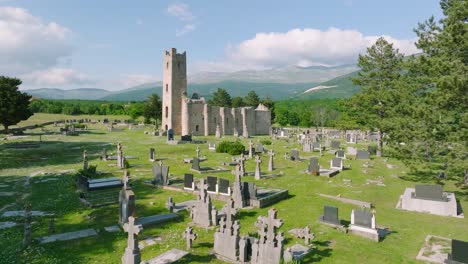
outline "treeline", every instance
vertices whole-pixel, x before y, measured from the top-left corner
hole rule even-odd
[[[340,120],[341,107],[338,99],[311,99],[309,100],[287,100],[275,102],[275,123],[276,123],[282,126],[318,127],[335,127]]]

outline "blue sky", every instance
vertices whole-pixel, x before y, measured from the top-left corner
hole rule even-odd
[[[0,74],[20,77],[24,82],[22,88],[54,87],[61,88],[95,87],[116,90],[161,79],[163,50],[174,47],[181,51],[187,51],[189,74],[205,71],[230,71],[290,66],[333,65],[355,63],[357,55],[361,53],[379,37],[383,35],[406,54],[417,52],[413,44],[415,37],[412,28],[432,15],[439,19],[442,15],[437,0],[385,1],[332,0],[324,1],[173,1],[61,0],[0,0]]]

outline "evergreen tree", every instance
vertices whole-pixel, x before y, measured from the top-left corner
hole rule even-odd
[[[30,101],[32,97],[25,93],[23,93],[18,90],[18,86],[22,84],[21,80],[15,78],[11,78],[4,76],[0,76],[0,122],[4,127],[7,134],[9,126],[15,125],[21,121],[27,119],[34,114],[32,112],[29,108]]]
[[[213,106],[226,107],[231,107],[232,103],[232,100],[230,95],[225,89],[219,88],[213,93],[213,95],[212,99],[209,100],[208,103],[209,104]]]
[[[245,105],[245,104],[242,97],[237,96],[237,97],[232,98],[232,107],[235,108],[240,107],[244,107]]]
[[[150,123],[151,120],[161,120],[162,118],[162,103],[159,96],[156,94],[152,94],[148,99],[143,109],[143,116],[145,120],[145,123]]]
[[[253,91],[250,91],[244,99],[245,105],[248,106],[255,107],[255,108],[259,105],[260,101],[260,99],[256,92],[252,90]]]
[[[393,45],[381,37],[377,40],[375,44],[367,49],[366,55],[359,55],[358,65],[361,69],[357,77],[352,79],[353,83],[362,86],[362,91],[352,96],[345,104],[345,109],[356,121],[361,127],[379,132],[378,151],[380,156],[383,152],[384,135],[389,134],[394,127],[392,123],[397,114],[401,101],[400,76],[403,69],[403,55],[393,48]]]

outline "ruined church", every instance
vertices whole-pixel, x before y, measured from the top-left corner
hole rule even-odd
[[[164,52],[163,58],[162,111],[162,126],[166,131],[172,128],[175,134],[184,135],[191,135],[202,136],[215,135],[218,126],[221,135],[232,135],[236,134],[246,136],[265,135],[270,133],[271,123],[271,111],[265,106],[261,104],[256,108],[250,107],[228,108],[208,105],[204,97],[200,98],[195,92],[190,98],[187,94],[186,52],[180,54],[173,48]]]

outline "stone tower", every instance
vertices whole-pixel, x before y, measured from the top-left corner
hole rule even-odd
[[[186,52],[179,54],[174,47],[169,50],[164,52],[163,67],[162,101],[162,127],[164,130],[173,129],[176,134],[181,134],[182,130],[181,124],[182,108],[182,101],[186,94],[187,90]]]

